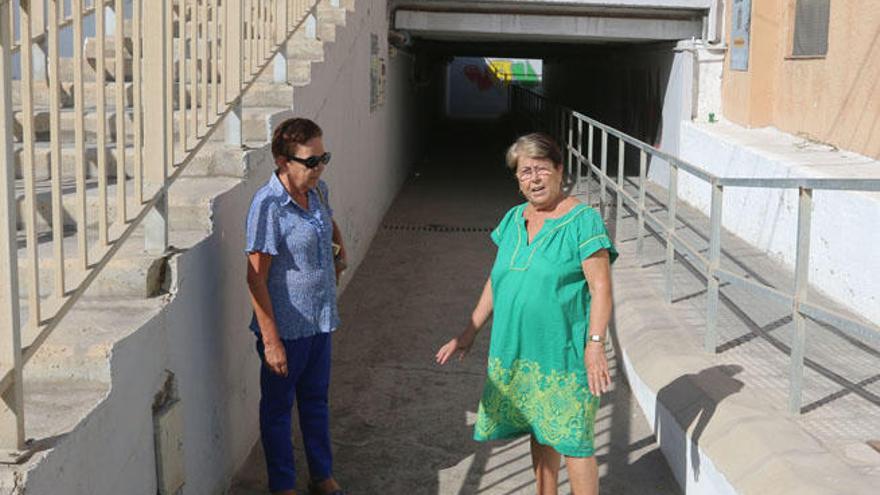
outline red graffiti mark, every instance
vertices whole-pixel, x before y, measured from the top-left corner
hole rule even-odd
[[[486,66],[482,68],[476,65],[468,65],[463,68],[463,73],[467,79],[476,85],[480,91],[486,91],[492,88],[495,83],[494,76]]]

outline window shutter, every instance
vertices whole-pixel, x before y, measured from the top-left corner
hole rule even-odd
[[[796,6],[794,35],[792,52],[792,56],[823,56],[827,54],[828,44],[828,36],[830,9],[830,0],[797,0]]]

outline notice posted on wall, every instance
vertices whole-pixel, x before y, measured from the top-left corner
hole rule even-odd
[[[749,63],[749,53],[751,5],[751,0],[734,0],[732,11],[732,24],[730,46],[730,66],[732,70],[747,71]]]
[[[386,72],[385,61],[381,54],[379,39],[378,34],[371,34],[370,85],[370,111],[374,112],[383,106],[385,101],[385,86]]]

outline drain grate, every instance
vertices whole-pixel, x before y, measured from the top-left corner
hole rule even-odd
[[[475,227],[455,226],[439,224],[426,224],[422,225],[402,224],[383,224],[383,230],[409,231],[430,232],[459,233],[486,233],[492,231],[492,227]]]

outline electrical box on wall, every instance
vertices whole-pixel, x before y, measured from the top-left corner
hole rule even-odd
[[[154,412],[154,429],[158,495],[177,495],[185,484],[185,478],[183,442],[184,429],[183,412],[180,400],[175,399],[166,403],[159,409]]]

